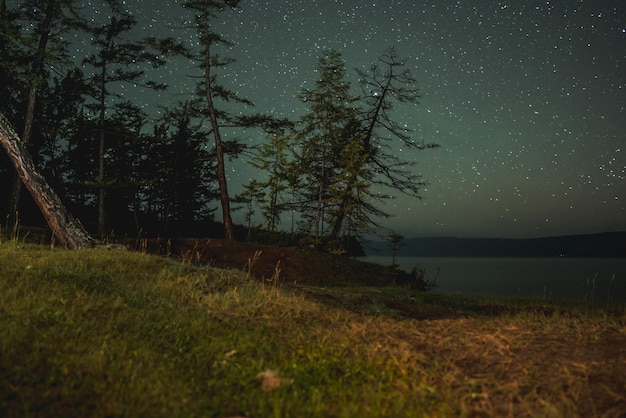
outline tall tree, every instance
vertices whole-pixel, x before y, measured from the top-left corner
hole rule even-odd
[[[417,104],[419,97],[416,81],[410,71],[392,47],[370,69],[370,73],[357,71],[361,83],[362,97],[351,97],[349,83],[344,80],[345,72],[341,56],[338,51],[325,51],[318,63],[319,76],[314,89],[302,91],[299,97],[310,111],[302,118],[298,131],[301,174],[305,179],[306,186],[302,197],[301,220],[314,226],[314,235],[317,239],[324,231],[323,223],[327,218],[331,224],[330,236],[340,242],[350,242],[351,234],[360,234],[369,228],[377,226],[375,218],[389,216],[381,208],[380,203],[392,197],[392,192],[396,191],[420,198],[420,190],[425,184],[414,171],[414,163],[399,157],[401,148],[419,150],[438,147],[437,144],[415,141],[408,126],[394,121],[393,109],[399,104]],[[385,194],[373,193],[374,186],[388,190]]]
[[[63,200],[67,201],[70,184],[75,180],[70,177],[74,166],[81,172],[83,168],[78,165],[83,163],[91,153],[83,154],[82,158],[70,159],[68,153],[69,145],[73,138],[80,138],[82,143],[85,139],[82,132],[78,132],[81,125],[81,119],[84,108],[86,88],[82,71],[75,68],[68,71],[64,75],[53,78],[49,86],[41,89],[37,114],[37,123],[31,147],[31,154],[40,171]],[[60,96],[64,100],[59,100]]]
[[[137,105],[128,101],[117,101],[112,107],[107,118],[107,168],[108,178],[106,183],[107,191],[107,204],[106,211],[109,216],[108,228],[112,231],[133,231],[139,234],[141,227],[139,219],[138,209],[141,205],[139,199],[141,187],[149,181],[145,161],[153,156],[151,155],[153,138],[146,134],[142,133],[143,127],[148,123],[147,114]]]
[[[170,38],[159,40],[148,38],[137,40],[129,39],[129,32],[137,25],[137,20],[122,6],[123,2],[119,0],[107,0],[111,13],[107,23],[101,26],[91,26],[85,28],[92,34],[92,43],[96,52],[87,57],[82,63],[90,65],[95,71],[88,78],[91,89],[91,97],[95,101],[88,106],[98,117],[98,171],[96,182],[98,189],[98,234],[106,234],[105,200],[107,185],[107,180],[105,171],[106,149],[106,136],[105,123],[107,111],[112,105],[112,101],[120,99],[121,95],[113,89],[113,85],[130,84],[155,90],[165,89],[167,85],[156,83],[146,79],[146,67],[140,68],[140,64],[158,68],[166,63],[166,53],[180,52],[180,47]]]
[[[417,104],[420,96],[416,80],[394,49],[390,48],[379,58],[378,62],[372,65],[369,73],[356,70],[361,84],[363,106],[357,122],[351,125],[351,131],[347,132],[348,137],[359,139],[361,154],[351,153],[351,170],[358,169],[369,175],[365,184],[372,185],[376,184],[390,191],[397,191],[421,199],[420,190],[426,184],[414,170],[414,163],[398,157],[398,150],[403,148],[417,150],[437,148],[437,144],[416,141],[411,134],[411,129],[404,124],[400,124],[393,119],[393,111],[397,104]],[[332,235],[339,238],[342,227],[351,210],[358,208],[364,224],[375,224],[372,218],[389,216],[372,202],[393,197],[391,193],[375,195],[369,192],[369,188],[356,189],[359,183],[346,181],[341,204],[336,212]],[[354,161],[360,161],[361,167],[354,166]],[[348,204],[352,199],[353,205]],[[358,195],[359,199],[353,200]]]
[[[218,43],[224,45],[232,45],[229,41],[213,30],[212,20],[216,18],[217,14],[228,9],[236,8],[239,4],[239,0],[214,1],[210,0],[192,0],[183,3],[183,7],[191,11],[194,15],[194,28],[197,32],[199,47],[194,55],[202,74],[198,86],[198,93],[206,103],[205,115],[209,119],[215,144],[215,156],[217,163],[216,171],[218,184],[220,192],[220,201],[222,209],[222,221],[224,225],[224,238],[228,240],[234,239],[233,223],[230,208],[230,198],[228,194],[228,187],[224,157],[226,153],[225,146],[221,132],[221,125],[224,121],[219,119],[225,115],[216,109],[215,97],[227,101],[232,101],[252,105],[249,101],[240,98],[233,92],[217,84],[217,75],[215,70],[233,62],[228,59],[223,59],[213,50]]]
[[[337,158],[347,141],[344,134],[347,125],[355,118],[357,111],[355,102],[358,99],[350,94],[350,85],[345,79],[345,65],[339,52],[335,50],[326,50],[318,60],[317,68],[319,76],[313,89],[303,89],[298,97],[308,108],[308,112],[301,119],[301,127],[298,134],[301,145],[301,159],[303,172],[308,184],[309,199],[314,202],[314,217],[313,222],[315,238],[320,238],[324,228],[323,223],[327,200],[328,188],[338,167]]]
[[[332,196],[334,205],[330,214],[332,225],[331,235],[335,240],[342,242],[346,236],[350,236],[352,232],[359,234],[375,223],[372,217],[383,217],[388,215],[373,205],[371,201],[379,199],[370,191],[374,172],[367,163],[369,154],[363,143],[364,139],[362,123],[356,117],[346,125],[343,134],[345,143],[338,155],[338,171],[333,182]]]
[[[262,115],[240,115],[234,116],[223,109],[219,109],[216,100],[249,106],[253,106],[252,102],[238,96],[236,92],[230,90],[218,83],[217,71],[227,65],[234,60],[222,58],[216,51],[219,46],[229,46],[233,44],[212,29],[212,21],[221,13],[238,7],[240,0],[190,0],[183,3],[183,7],[189,10],[193,15],[193,29],[197,32],[198,46],[192,52],[192,57],[197,63],[201,73],[197,89],[197,93],[204,103],[199,113],[209,120],[215,145],[216,175],[219,188],[225,239],[230,240],[234,239],[234,235],[225,165],[225,155],[236,155],[244,150],[245,146],[239,141],[225,141],[222,132],[222,128],[229,127],[241,128],[252,127],[260,127],[266,130],[272,130],[286,122],[277,120],[271,117]]]

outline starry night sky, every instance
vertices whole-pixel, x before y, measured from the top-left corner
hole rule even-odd
[[[621,0],[409,1],[378,0],[350,1],[312,0],[272,1],[242,0],[240,9],[225,13],[213,28],[235,44],[218,52],[238,60],[219,75],[221,82],[257,104],[253,110],[296,119],[305,110],[295,97],[303,87],[311,87],[316,79],[315,64],[324,48],[334,48],[342,52],[355,93],[359,91],[354,67],[366,70],[388,47],[394,46],[417,78],[422,95],[419,105],[398,107],[394,117],[414,130],[415,140],[440,143],[441,149],[416,152],[396,149],[406,159],[417,162],[415,169],[429,184],[421,201],[400,196],[384,208],[395,216],[382,224],[406,236],[532,237],[626,230],[626,1]],[[179,22],[190,18],[177,0],[126,0],[126,5],[141,23],[133,36],[156,35],[177,37],[190,46],[195,42],[195,32],[181,30]],[[146,112],[158,113],[157,103],[175,103],[192,93],[196,69],[189,61],[178,60],[151,76],[172,86],[168,92],[158,95],[126,87],[125,94],[144,103]],[[230,162],[229,175],[231,196],[257,174],[243,160]],[[242,137],[252,145],[263,140],[263,134],[250,131]]]

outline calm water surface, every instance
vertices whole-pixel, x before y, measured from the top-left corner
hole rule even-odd
[[[423,266],[426,270],[426,278],[431,281],[437,276],[435,292],[458,294],[473,294],[511,296],[534,296],[578,300],[586,300],[605,305],[608,296],[610,302],[626,304],[626,258],[617,259],[597,258],[456,258],[434,257],[427,258],[399,257],[395,260],[403,269],[409,271],[416,266]],[[391,256],[368,256],[363,260],[385,265],[391,264]]]

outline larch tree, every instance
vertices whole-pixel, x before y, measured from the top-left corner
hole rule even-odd
[[[212,216],[213,208],[208,208],[208,202],[212,202],[219,197],[215,187],[215,158],[205,144],[207,132],[195,118],[195,110],[193,104],[189,101],[180,103],[174,108],[166,110],[162,119],[156,127],[157,152],[154,158],[161,163],[154,165],[154,180],[150,188],[153,189],[152,202],[160,202],[159,217],[164,224],[162,233],[166,235],[174,230],[189,232],[196,221],[202,221]]]
[[[393,112],[397,104],[417,104],[420,97],[417,82],[403,60],[399,58],[394,48],[386,51],[370,69],[369,74],[357,69],[362,91],[359,119],[351,124],[346,136],[360,143],[351,145],[359,152],[351,152],[346,155],[348,167],[343,183],[343,190],[339,190],[340,204],[335,213],[332,235],[340,240],[346,226],[349,228],[355,224],[353,220],[358,219],[361,227],[377,226],[373,219],[388,216],[376,203],[392,198],[392,193],[376,194],[372,193],[372,186],[376,185],[391,192],[396,191],[421,199],[420,189],[427,184],[414,171],[414,163],[398,156],[400,149],[419,150],[436,148],[440,145],[415,140],[409,127],[394,120]]]
[[[245,189],[233,198],[233,203],[241,204],[244,206],[238,207],[234,207],[233,210],[244,209],[245,211],[243,217],[246,226],[247,234],[246,241],[250,242],[252,238],[253,218],[255,214],[255,208],[258,202],[262,202],[264,198],[263,185],[258,181],[253,179],[242,187]]]
[[[98,26],[91,25],[84,28],[92,35],[92,42],[95,52],[84,59],[83,64],[88,64],[93,68],[93,72],[88,78],[93,102],[88,106],[98,118],[98,173],[94,183],[98,190],[98,233],[102,235],[106,233],[106,220],[105,199],[108,180],[105,172],[106,148],[106,131],[105,127],[107,110],[112,106],[112,100],[120,100],[121,95],[112,87],[121,84],[129,84],[153,90],[164,90],[167,86],[146,79],[147,68],[157,68],[165,64],[167,54],[173,54],[182,52],[182,47],[170,38],[159,39],[147,38],[137,40],[129,39],[129,32],[137,25],[137,20],[124,8],[122,0],[106,0],[112,11],[106,24]]]
[[[362,91],[364,105],[361,120],[363,131],[363,146],[368,155],[368,162],[378,174],[375,183],[384,187],[421,199],[420,189],[427,184],[414,171],[415,163],[398,157],[398,150],[403,148],[407,150],[420,150],[438,148],[438,144],[417,141],[413,138],[409,127],[396,121],[393,117],[393,112],[397,104],[418,104],[420,97],[417,81],[406,64],[398,55],[394,48],[389,48],[370,69],[368,73],[357,69]]]
[[[211,135],[213,136],[216,162],[216,176],[219,189],[225,240],[234,240],[234,235],[226,173],[225,156],[234,157],[247,149],[246,145],[236,139],[227,141],[222,134],[222,128],[260,128],[267,132],[289,125],[288,121],[261,114],[243,114],[233,115],[218,105],[225,103],[238,104],[250,107],[255,106],[251,101],[241,97],[234,91],[230,90],[218,82],[218,71],[235,60],[222,57],[216,51],[223,46],[232,46],[232,43],[214,30],[212,24],[219,14],[237,8],[240,0],[191,0],[183,2],[183,7],[192,14],[192,22],[190,27],[197,32],[198,45],[190,50],[187,56],[196,62],[200,72],[196,91],[198,98],[198,116],[208,119],[211,127]]]
[[[375,172],[368,163],[370,151],[364,146],[364,132],[362,124],[357,116],[346,125],[344,131],[345,144],[338,155],[338,165],[339,169],[332,184],[332,193],[333,203],[330,213],[332,224],[331,237],[342,243],[352,237],[356,238],[361,233],[373,226],[377,226],[373,218],[378,217],[384,217],[389,216],[373,204],[379,197],[372,192],[372,185]]]
[[[288,206],[284,195],[289,192],[291,188],[290,181],[290,175],[293,170],[294,161],[290,159],[290,151],[294,144],[293,134],[278,130],[268,135],[268,140],[258,147],[256,155],[250,162],[251,166],[260,171],[267,173],[267,178],[263,181],[253,180],[254,183],[264,191],[264,198],[261,199],[261,213],[265,220],[267,228],[271,231],[275,231],[279,225],[281,214]]]
[[[228,41],[212,29],[212,21],[219,13],[238,6],[239,0],[214,1],[208,0],[184,1],[183,6],[194,14],[194,28],[197,32],[199,46],[193,55],[202,73],[198,87],[198,94],[204,101],[206,107],[203,112],[208,118],[210,122],[215,145],[215,155],[217,163],[216,170],[217,180],[219,189],[225,240],[233,240],[234,236],[225,166],[225,145],[222,139],[220,113],[216,107],[215,101],[216,97],[226,101],[233,101],[251,105],[251,103],[238,97],[235,93],[226,89],[217,83],[217,75],[215,70],[234,61],[222,58],[213,51],[217,44],[230,45]]]
[[[331,237],[343,246],[349,244],[351,238],[358,238],[364,232],[376,225],[373,217],[384,217],[388,215],[371,203],[378,198],[371,191],[373,172],[371,168],[367,163],[368,155],[363,145],[362,137],[349,128],[346,133],[347,141],[339,153],[338,164],[338,170],[329,190],[332,201],[329,212],[329,217],[333,223],[331,233]]]
[[[357,113],[356,104],[357,98],[350,94],[350,85],[345,79],[345,65],[339,52],[335,50],[326,50],[318,60],[317,68],[319,76],[313,89],[303,89],[298,96],[309,110],[301,119],[301,126],[298,130],[298,140],[300,144],[300,155],[302,173],[306,179],[306,194],[305,199],[312,203],[313,217],[306,213],[304,217],[312,221],[315,239],[319,239],[323,235],[325,211],[327,207],[329,188],[338,168],[337,159],[346,143],[345,130],[350,121],[354,119]]]

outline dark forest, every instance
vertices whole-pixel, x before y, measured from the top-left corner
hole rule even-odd
[[[68,209],[95,236],[212,236],[230,239],[251,239],[259,230],[332,243],[340,249],[375,228],[387,215],[382,204],[397,192],[418,198],[425,183],[410,163],[394,153],[393,142],[415,150],[438,147],[415,139],[408,128],[394,120],[394,104],[418,102],[417,81],[393,48],[386,50],[367,72],[358,71],[359,86],[346,82],[346,66],[338,50],[323,50],[314,69],[317,79],[314,86],[294,93],[308,110],[297,120],[251,112],[254,104],[220,81],[232,61],[221,54],[220,45],[231,45],[211,27],[225,9],[239,7],[239,2],[185,2],[181,11],[189,16],[181,30],[195,31],[198,41],[195,48],[186,47],[173,38],[132,39],[128,34],[141,22],[117,1],[105,1],[100,14],[109,17],[103,25],[90,20],[77,1],[29,1],[10,7],[2,0],[0,14],[0,109],[22,140],[40,172]],[[150,79],[151,71],[165,66],[175,57],[183,57],[195,63],[196,88],[176,103],[163,103],[158,116],[146,113],[141,106],[119,93],[122,85],[157,91],[169,88]],[[6,231],[18,225],[45,226],[45,221],[30,195],[24,192],[8,158],[3,152],[0,156],[0,213]],[[234,196],[230,196],[225,172],[228,162],[245,155],[259,175]],[[70,33],[91,39],[91,47],[80,56],[71,56]],[[221,135],[222,129],[239,130],[260,139],[256,145]],[[242,210],[247,224],[235,227],[230,218],[233,210]]]

